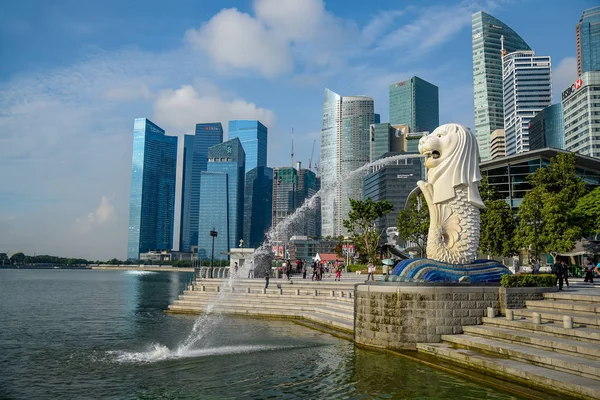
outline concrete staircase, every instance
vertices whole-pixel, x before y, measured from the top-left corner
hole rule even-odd
[[[584,294],[564,292],[544,293],[544,300],[536,301],[527,301],[525,309],[513,310],[514,319],[498,317],[492,318],[483,318],[483,325],[463,326],[463,335],[442,335],[442,343],[416,345],[419,351],[439,357],[482,372],[515,381],[519,384],[576,398],[587,399],[600,399],[600,294],[596,290],[593,294]]]
[[[264,288],[264,280],[254,279],[235,279],[230,287],[228,280],[212,279],[194,280],[188,287],[168,308],[168,312],[177,313],[190,313],[199,314],[207,311],[207,307],[212,307],[211,312],[269,317],[299,319],[352,336],[354,329],[354,301],[353,297],[355,280],[348,280],[340,282],[327,281],[291,280],[271,279],[268,290]]]

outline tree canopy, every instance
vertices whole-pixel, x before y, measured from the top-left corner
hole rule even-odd
[[[378,244],[384,230],[378,230],[375,225],[375,220],[387,214],[393,210],[393,204],[386,200],[381,200],[374,203],[369,197],[364,201],[360,200],[350,199],[351,209],[348,215],[348,219],[343,220],[343,225],[347,230],[354,241],[355,249],[359,251],[361,255],[365,255],[369,261],[374,262],[376,257]]]
[[[527,177],[533,188],[524,198],[518,213],[519,222],[515,234],[515,242],[518,246],[550,254],[555,258],[558,253],[568,252],[573,249],[577,240],[581,238],[582,228],[578,226],[573,212],[578,201],[585,192],[585,184],[575,173],[576,159],[574,154],[559,153],[556,157],[552,158],[548,166],[537,170]]]
[[[484,176],[481,182],[480,191],[481,196],[486,208],[480,211],[480,234],[479,251],[493,257],[498,256],[510,256],[516,253],[513,238],[515,227],[515,219],[512,210],[505,200],[497,193],[494,187],[489,185],[486,177]]]
[[[399,238],[402,240],[413,243],[419,248],[422,256],[425,257],[426,253],[427,238],[430,221],[429,210],[422,194],[409,197],[407,208],[400,211],[397,216],[397,226]]]
[[[574,215],[577,220],[578,224],[586,235],[593,235],[595,236],[600,234],[600,187],[596,187],[595,189],[579,199],[573,212]]]

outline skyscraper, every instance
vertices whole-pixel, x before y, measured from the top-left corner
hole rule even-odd
[[[576,40],[577,66],[578,76],[581,76],[584,72],[600,70],[600,5],[583,11],[582,16],[576,27]]]
[[[239,138],[246,155],[246,161],[245,170],[249,171],[257,167],[267,167],[267,142],[268,130],[262,123],[256,120],[233,120],[229,122],[228,139]]]
[[[397,153],[409,151],[406,145],[409,129],[407,125],[392,125],[388,123],[375,123],[370,126],[370,160],[371,162],[382,157],[385,153]]]
[[[140,254],[153,250],[171,250],[173,245],[177,148],[177,137],[165,135],[165,131],[146,118],[139,118],[134,120],[132,167],[132,173],[127,258],[137,260]]]
[[[199,211],[198,252],[199,259],[209,259],[211,255],[212,238],[209,233],[213,227],[219,235],[215,239],[215,259],[227,259],[228,255],[222,254],[229,252],[232,247],[237,247],[243,233],[244,185],[244,176],[245,154],[239,139],[235,138],[222,143],[209,147],[207,169],[201,173],[200,206]]]
[[[271,226],[272,221],[273,181],[273,169],[261,166],[253,169],[247,172],[245,178],[244,201],[244,219],[243,234],[244,246],[256,248],[264,241],[265,235]]]
[[[582,73],[581,77],[574,82],[562,92],[562,102],[564,110],[565,149],[574,152],[592,157],[600,158],[600,118],[597,116],[600,115],[600,71],[591,71]]]
[[[530,121],[529,128],[529,149],[532,150],[542,149],[548,147],[563,149],[565,148],[564,143],[565,136],[564,127],[564,121],[563,106],[561,102],[547,107],[535,115],[535,117]]]
[[[194,135],[184,135],[183,156],[182,187],[181,198],[180,221],[179,250],[182,251],[184,247],[185,238],[189,238],[189,225],[187,222],[189,219],[191,200],[191,190],[193,158]]]
[[[418,77],[414,76],[408,80],[389,85],[389,98],[390,120],[390,125],[408,125],[410,132],[432,131],[439,126],[439,110],[438,87]]]
[[[189,200],[183,201],[189,201],[189,209],[188,216],[183,221],[183,230],[185,234],[181,242],[180,251],[184,251],[188,252],[192,250],[192,246],[198,245],[198,232],[201,180],[202,172],[207,170],[208,149],[213,146],[223,142],[223,131],[221,123],[201,123],[196,125],[193,149],[191,179]]]
[[[370,125],[374,123],[374,102],[372,98],[361,96],[355,96],[343,97],[326,88],[324,101],[321,136],[321,160],[320,164],[322,188],[331,189],[324,193],[321,199],[322,225],[322,236],[339,236],[344,234],[343,222],[351,208],[349,198],[362,199],[362,177],[358,177],[341,184],[335,184],[344,176],[369,162],[369,137]]]
[[[551,85],[551,60],[549,56],[536,56],[534,51],[518,51],[504,55],[502,59],[503,70],[504,131],[505,135],[507,156],[524,152],[529,150],[529,122],[538,112],[551,105],[552,90]]]
[[[504,47],[507,53],[523,50],[530,50],[530,48],[522,38],[508,26],[501,21],[490,15],[481,11],[472,15],[473,78],[474,84],[475,132],[478,143],[481,160],[490,159],[490,134],[497,129],[504,129],[501,47],[500,38],[504,35]]]

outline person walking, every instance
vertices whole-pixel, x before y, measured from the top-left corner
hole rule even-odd
[[[270,273],[271,272],[267,269],[265,273],[265,289],[267,289],[269,285]]]
[[[561,261],[563,276],[565,282],[567,287],[569,287],[569,283],[568,278],[569,272],[568,265],[567,267],[565,260]]]
[[[316,261],[314,261],[312,265],[312,280],[315,281],[317,280],[317,274],[318,262]]]
[[[562,264],[557,259],[556,261],[552,267],[552,272],[556,275],[558,280],[559,290],[563,291],[563,281]]]
[[[341,265],[338,264],[336,268],[336,275],[334,281],[341,281],[341,275],[342,269]]]
[[[370,278],[370,280],[374,280],[374,273],[375,268],[372,262],[369,262],[368,265],[368,273],[367,282]]]
[[[307,262],[304,260],[303,259],[301,266],[302,264],[302,273],[303,279],[306,279],[307,271]]]
[[[591,260],[586,260],[584,269],[585,275],[584,282],[587,283],[593,283],[593,264],[589,261]]]
[[[251,279],[255,278],[254,277],[254,267],[253,260],[250,260],[250,266],[248,274],[248,278]]]
[[[536,259],[535,262],[533,270],[534,275],[535,274],[539,274],[540,268],[540,263],[538,259]]]

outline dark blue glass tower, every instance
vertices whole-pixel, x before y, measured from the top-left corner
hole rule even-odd
[[[244,188],[244,176],[245,154],[239,139],[235,138],[226,142],[210,147],[208,154],[207,172],[203,170],[201,180],[199,218],[198,237],[198,259],[210,259],[211,255],[212,238],[209,233],[213,228],[218,232],[218,236],[215,240],[214,259],[228,259],[227,255],[222,254],[237,246],[243,234]]]
[[[529,123],[529,150],[536,150],[548,147],[563,149],[565,148],[565,140],[563,104],[558,103],[545,108],[539,112]]]
[[[191,252],[191,247],[198,245],[198,224],[200,200],[201,178],[202,172],[207,170],[208,149],[213,146],[223,142],[223,129],[221,123],[205,123],[197,124],[194,138],[191,173],[190,192],[189,201],[189,211],[186,218],[182,221],[184,234],[180,251]]]
[[[584,10],[581,18],[576,28],[577,44],[577,55],[578,77],[587,72],[600,70],[600,6]]]
[[[152,250],[171,250],[173,245],[177,148],[177,137],[165,135],[165,131],[146,118],[139,118],[134,120],[134,130],[132,162],[132,173],[127,258],[138,260],[140,254]]]
[[[244,223],[243,232],[244,246],[255,248],[259,246],[264,239],[266,233],[271,226],[272,219],[273,169],[266,167],[258,167],[246,173],[245,179],[244,202]]]
[[[193,161],[194,135],[184,135],[183,158],[182,184],[181,203],[180,227],[179,246],[179,250],[182,251],[185,242],[184,238],[189,237],[189,224],[185,221],[189,221],[189,217],[191,201],[191,180]]]
[[[267,137],[268,129],[260,122],[256,120],[234,120],[229,122],[229,126],[228,139],[239,138],[246,155],[246,172],[258,167],[267,167]]]
[[[392,84],[389,87],[390,124],[395,125],[408,125],[411,133],[426,131],[432,131],[439,126],[439,112],[438,87],[418,77],[414,76],[408,80]]]

